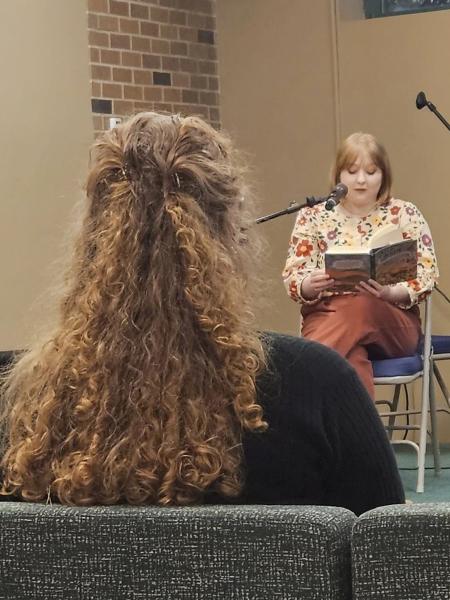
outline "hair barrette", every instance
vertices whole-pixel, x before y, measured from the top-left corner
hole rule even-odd
[[[128,180],[132,179],[130,177],[130,173],[126,165],[123,165],[120,170],[120,172],[123,178]]]

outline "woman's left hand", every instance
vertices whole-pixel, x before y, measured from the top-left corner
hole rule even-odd
[[[402,286],[392,286],[382,285],[370,278],[367,282],[361,281],[359,285],[355,287],[361,292],[366,292],[378,298],[394,304],[401,302],[407,302],[409,299],[409,294]]]
[[[372,295],[376,297],[384,300],[389,301],[389,297],[390,287],[381,285],[374,280],[370,278],[367,282],[361,281],[355,288],[360,292],[367,292]]]

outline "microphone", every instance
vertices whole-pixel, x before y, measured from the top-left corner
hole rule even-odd
[[[333,210],[340,202],[342,198],[346,196],[348,189],[346,185],[342,183],[338,183],[335,187],[330,193],[326,199],[325,208],[328,211]]]
[[[425,93],[421,91],[417,94],[416,101],[416,108],[420,110],[426,106],[428,105],[428,101],[427,101]]]
[[[450,125],[437,109],[435,105],[427,99],[424,92],[420,91],[416,98],[416,106],[420,111],[423,107],[427,106],[431,112],[433,112],[445,126],[450,131]]]

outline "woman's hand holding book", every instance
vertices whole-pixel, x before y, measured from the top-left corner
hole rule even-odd
[[[301,295],[307,300],[313,300],[317,298],[322,291],[332,288],[334,284],[334,280],[326,273],[324,269],[317,269],[312,271],[309,275],[304,278],[301,287]]]
[[[361,281],[356,287],[357,290],[362,293],[368,293],[374,296],[391,303],[392,304],[405,304],[409,302],[409,295],[407,290],[402,286],[397,284],[395,285],[381,285],[373,279],[369,279],[367,282]]]

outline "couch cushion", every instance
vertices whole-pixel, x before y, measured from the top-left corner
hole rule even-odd
[[[399,505],[377,508],[361,515],[354,527],[352,535],[353,588],[354,600],[450,600],[450,503],[425,504]]]
[[[229,600],[262,599],[346,600],[350,599],[350,532],[356,517],[349,510],[338,508],[291,506],[211,506],[185,508],[131,507],[127,506],[80,508],[3,501],[0,505],[0,557],[3,577],[0,583],[0,599],[13,598],[65,600],[167,599],[174,600]]]

